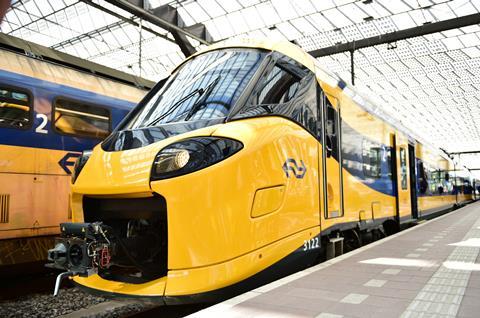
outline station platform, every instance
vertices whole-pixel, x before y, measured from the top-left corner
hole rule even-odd
[[[437,218],[430,220],[391,236],[251,291],[191,315],[191,317],[311,317],[326,318],[361,317],[480,317],[480,202],[476,202]]]

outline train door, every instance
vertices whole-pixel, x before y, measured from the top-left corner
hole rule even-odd
[[[397,157],[395,161],[397,170],[396,177],[397,198],[398,218],[400,224],[412,218],[412,209],[411,192],[409,182],[411,178],[408,173],[409,169],[408,162],[408,146],[405,144],[400,144],[396,146],[396,155]]]
[[[324,202],[325,206],[325,218],[331,218],[343,216],[343,202],[341,156],[341,146],[340,105],[337,99],[329,95],[322,94],[321,100],[323,105],[322,109],[323,135],[323,160],[324,190],[325,198]]]
[[[398,221],[400,224],[400,218],[401,218],[400,214],[399,199],[398,170],[397,165],[397,153],[396,136],[394,133],[390,135],[391,151],[390,165],[391,169],[392,181],[393,194],[395,198],[395,207],[397,223]]]
[[[418,207],[416,180],[416,165],[415,152],[415,148],[412,144],[408,144],[408,156],[410,185],[411,210],[411,215],[413,219],[417,219],[418,217]]]

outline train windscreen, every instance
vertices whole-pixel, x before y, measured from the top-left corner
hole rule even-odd
[[[124,128],[128,129],[136,129],[170,123],[203,120],[226,117],[233,106],[247,86],[268,52],[251,49],[227,49],[213,51],[202,54],[188,61],[177,70],[165,84],[151,99],[146,102],[142,108]]]

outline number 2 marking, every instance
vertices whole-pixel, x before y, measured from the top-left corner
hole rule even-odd
[[[37,114],[36,117],[37,119],[41,119],[42,121],[35,130],[36,133],[47,134],[48,134],[48,132],[45,128],[48,122],[48,117],[44,114]]]
[[[304,251],[310,250],[313,249],[320,248],[319,242],[319,238],[317,237],[307,240],[304,241],[303,250]]]

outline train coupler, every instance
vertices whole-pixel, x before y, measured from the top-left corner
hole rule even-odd
[[[54,248],[48,251],[48,259],[51,263],[46,264],[47,267],[68,271],[58,276],[55,288],[55,295],[58,291],[57,289],[61,281],[64,277],[79,275],[77,276],[87,277],[98,273],[98,269],[110,268],[112,251],[115,247],[114,236],[111,232],[111,228],[105,225],[101,222],[93,223],[64,223],[60,224],[61,232],[61,237],[56,238],[56,243]]]

